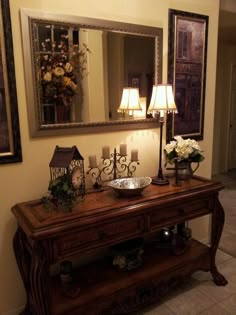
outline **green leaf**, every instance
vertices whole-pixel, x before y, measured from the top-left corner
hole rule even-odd
[[[191,159],[192,162],[197,162],[198,163],[203,161],[204,159],[204,157],[199,153],[198,153],[193,157]]]

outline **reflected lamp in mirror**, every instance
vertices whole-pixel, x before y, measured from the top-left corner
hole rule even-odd
[[[117,111],[121,113],[124,119],[127,112],[130,119],[134,117],[134,111],[142,111],[142,109],[140,101],[139,92],[138,88],[124,88],[123,91],[120,105]]]
[[[148,111],[148,112],[152,112],[154,117],[156,112],[159,112],[160,136],[159,159],[159,164],[158,175],[152,178],[152,183],[158,185],[166,185],[169,183],[168,179],[163,176],[162,165],[162,137],[164,120],[164,116],[165,112],[169,113],[170,112],[176,112],[176,105],[174,99],[173,93],[172,86],[168,84],[163,84],[161,85],[154,85],[153,87],[151,99],[150,104]]]
[[[146,118],[146,108],[147,98],[145,97],[140,97],[140,105],[142,110],[134,110],[133,115],[135,119],[138,118]]]

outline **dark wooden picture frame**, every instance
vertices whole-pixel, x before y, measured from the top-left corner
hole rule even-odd
[[[19,162],[23,161],[22,160],[21,145],[18,110],[18,106],[16,88],[15,75],[14,58],[13,54],[12,33],[11,29],[9,0],[1,0],[0,23],[0,36],[1,40],[0,61],[0,164]]]
[[[140,93],[141,85],[141,73],[128,73],[128,85],[129,87],[138,88]]]
[[[208,35],[208,16],[176,10],[169,9],[169,25],[168,48],[168,82],[173,85],[174,95],[178,113],[168,115],[167,122],[167,141],[169,141],[176,135],[180,135],[184,138],[192,138],[198,140],[203,139],[204,115],[205,90],[206,74],[207,43]]]

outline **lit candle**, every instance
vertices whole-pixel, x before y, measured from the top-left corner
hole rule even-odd
[[[126,156],[127,154],[127,145],[125,144],[120,144],[120,155],[122,156]]]
[[[108,146],[104,146],[102,149],[102,158],[105,159],[109,159],[110,157],[110,147]]]
[[[96,155],[92,155],[94,156],[89,156],[89,168],[96,168],[97,166],[97,164]]]
[[[138,150],[137,149],[133,149],[132,151],[131,149],[131,161],[138,161]]]

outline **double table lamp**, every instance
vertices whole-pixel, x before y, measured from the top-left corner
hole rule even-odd
[[[153,87],[151,99],[150,104],[148,111],[148,112],[152,112],[154,117],[156,112],[159,112],[160,136],[159,159],[159,164],[158,175],[152,178],[152,183],[158,185],[165,185],[169,184],[169,183],[168,179],[163,176],[162,167],[162,138],[164,119],[165,113],[176,112],[177,112],[176,104],[175,103],[172,88],[172,86],[168,84],[162,84],[158,85],[154,85]]]

